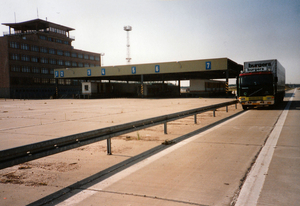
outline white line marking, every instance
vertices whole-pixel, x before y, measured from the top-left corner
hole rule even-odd
[[[285,121],[293,98],[292,96],[279,118],[265,145],[261,151],[257,159],[248,175],[244,184],[241,190],[236,203],[235,206],[256,205],[260,194],[263,187],[264,183],[274,152],[276,146]],[[293,93],[295,94],[296,89]]]
[[[211,128],[201,133],[191,137],[176,144],[140,162],[104,180],[82,191],[68,199],[56,205],[59,206],[69,206],[74,205],[79,203],[85,199],[97,193],[97,191],[102,190],[106,188],[120,180],[133,173],[146,166],[164,156],[195,140],[219,127],[224,126],[222,125],[227,124],[235,119],[248,112],[248,111],[240,115],[222,123]]]

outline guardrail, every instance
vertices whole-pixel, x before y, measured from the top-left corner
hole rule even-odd
[[[107,154],[111,154],[111,138],[124,134],[143,129],[161,124],[164,124],[164,133],[167,134],[167,122],[173,121],[179,119],[194,115],[194,122],[197,123],[197,114],[209,111],[213,111],[213,117],[217,108],[226,107],[226,112],[228,112],[228,106],[234,104],[237,106],[238,100],[203,107],[175,113],[156,117],[132,122],[86,132],[67,136],[54,139],[31,144],[9,149],[0,151],[0,169],[1,169],[19,164],[36,159],[44,157],[93,143],[107,139]]]

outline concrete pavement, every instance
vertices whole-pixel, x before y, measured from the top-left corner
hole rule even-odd
[[[263,188],[260,195],[257,205],[261,206],[270,205],[284,205],[295,206],[299,205],[300,199],[300,130],[300,90],[297,90],[296,92],[281,133],[277,144],[275,150],[264,184]]]
[[[138,163],[126,168],[122,171],[104,175],[86,185],[75,187],[68,187],[69,192],[47,205],[169,205],[234,205],[236,199],[248,172],[273,129],[282,110],[276,109],[255,109],[247,111],[211,129],[172,145],[167,146],[162,152],[147,157]],[[300,171],[299,155],[300,151],[299,135],[300,131],[299,122],[299,90],[297,90],[291,109],[288,114],[281,133],[258,201],[258,205],[295,205],[299,202],[300,182],[298,175]],[[177,136],[182,128],[176,123],[170,131],[178,127]],[[96,160],[84,165],[92,169],[91,163],[96,165]],[[0,190],[2,197],[7,194],[4,190],[0,185]],[[25,190],[26,186],[19,185],[19,191]],[[125,153],[115,156],[115,158],[124,157]],[[0,204],[7,205],[5,201],[1,199]],[[61,154],[59,158],[64,158],[65,154]],[[66,176],[59,179],[65,181]],[[169,105],[164,108],[167,112]],[[78,122],[78,117],[73,119]],[[17,205],[22,205],[19,200]],[[75,173],[68,173],[74,175]]]
[[[58,199],[49,205],[57,204],[61,206],[72,205],[95,205],[99,204],[106,205],[174,205],[230,205],[238,194],[241,185],[256,156],[261,149],[273,128],[282,110],[259,109],[248,111],[235,118],[205,132],[194,136],[185,143],[178,143],[173,146],[177,148],[152,160],[153,156],[144,160],[147,164],[138,165],[136,169],[127,169],[116,174],[108,179],[108,183],[105,183],[106,179],[97,181],[86,186],[81,187],[74,190],[65,197]]]

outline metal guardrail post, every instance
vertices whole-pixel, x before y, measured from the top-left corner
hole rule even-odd
[[[197,124],[197,114],[195,114],[194,117],[194,123]]]
[[[237,104],[235,104],[235,109],[237,109]]]
[[[226,112],[228,112],[228,106],[226,106]]]
[[[183,118],[195,115],[194,118],[196,118],[196,114],[198,114],[209,111],[213,111],[213,116],[215,117],[216,109],[229,105],[233,104],[237,104],[237,100],[228,102],[203,107],[189,110],[151,118],[109,127],[94,130],[58,138],[39,142],[14,148],[4,150],[0,150],[0,169],[1,169],[15,165],[44,157],[62,152],[79,147],[100,141],[107,140],[107,154],[110,155],[112,154],[111,143],[111,138],[124,134],[154,126],[164,124],[164,133],[167,134],[167,122],[174,121]]]
[[[112,155],[111,150],[111,138],[108,138],[107,141],[107,155]]]

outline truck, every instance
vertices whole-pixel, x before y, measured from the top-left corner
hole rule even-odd
[[[285,68],[281,65],[277,59],[273,59],[269,60],[265,60],[244,62],[244,66],[243,70],[239,75],[237,82],[237,86],[238,90],[237,92],[238,98],[244,110],[258,106],[268,106],[275,105],[282,101],[285,95]]]

